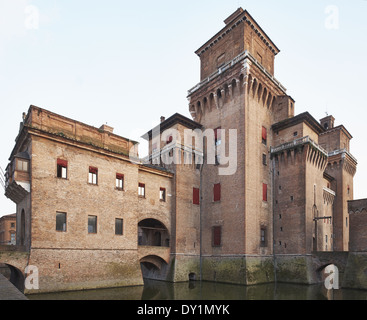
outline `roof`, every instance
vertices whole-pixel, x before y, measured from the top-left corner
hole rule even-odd
[[[202,46],[194,52],[200,56],[202,52],[206,50],[205,48],[211,46],[211,43],[215,43],[219,40],[223,38],[222,36],[229,32],[235,27],[241,23],[246,22],[252,26],[256,30],[259,37],[267,38],[265,39],[268,40],[267,45],[273,50],[275,55],[281,51],[274,43],[270,38],[264,31],[256,21],[249,13],[248,11],[241,8],[239,8],[225,20],[226,26],[222,28],[219,32],[202,45]]]
[[[174,125],[178,123],[179,123],[186,127],[190,129],[195,129],[202,128],[202,125],[178,113],[176,113],[170,117],[162,122],[157,126],[142,136],[143,139],[149,140],[152,136],[152,132],[155,132],[159,130],[161,134],[164,130],[171,128]]]
[[[282,130],[300,123],[305,123],[316,132],[320,134],[326,131],[325,130],[317,120],[308,112],[304,112],[294,117],[286,119],[277,123],[272,125],[272,129],[273,131],[277,131]]]

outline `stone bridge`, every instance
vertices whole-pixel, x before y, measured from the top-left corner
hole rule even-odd
[[[321,272],[329,265],[334,265],[338,268],[340,280],[340,283],[342,283],[348,260],[349,252],[329,251],[331,252],[312,252],[312,263],[315,274],[315,278],[319,281],[321,280]]]
[[[24,290],[25,269],[28,264],[29,256],[29,252],[26,252],[25,248],[20,246],[0,245],[0,262],[8,266],[11,271],[11,275],[10,280],[14,286],[16,286],[22,293]]]

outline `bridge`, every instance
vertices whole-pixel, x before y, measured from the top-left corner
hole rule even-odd
[[[24,292],[25,269],[28,264],[29,257],[29,253],[25,251],[25,247],[21,246],[0,245],[0,262],[8,266],[11,272],[10,281],[20,292]]]
[[[328,251],[326,252],[312,252],[312,257],[313,275],[315,279],[319,282],[321,281],[322,271],[329,265],[334,265],[339,269],[340,284],[342,284],[345,270],[348,262],[349,252],[333,251]]]

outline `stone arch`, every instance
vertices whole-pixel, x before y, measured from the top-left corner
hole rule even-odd
[[[143,278],[145,279],[162,280],[166,280],[168,268],[168,264],[161,257],[154,255],[148,255],[140,259],[140,264]]]
[[[263,87],[261,83],[259,83],[258,87],[257,94],[256,98],[258,102],[260,102],[262,95],[263,91]]]
[[[156,219],[150,218],[141,220],[138,224],[138,245],[141,246],[165,247],[169,247],[170,243],[170,234],[166,226],[160,221]]]
[[[256,78],[254,78],[252,82],[252,89],[251,87],[252,91],[252,96],[255,98],[258,86],[258,82]]]

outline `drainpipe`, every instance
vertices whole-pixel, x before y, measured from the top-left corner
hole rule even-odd
[[[200,229],[200,280],[202,283],[202,222],[203,204],[202,198],[203,193],[202,182],[203,175],[202,175],[205,159],[205,150],[206,145],[205,143],[205,139],[203,139],[203,156],[202,163],[200,166],[200,172],[199,199],[199,209]]]
[[[275,179],[275,160],[273,156],[272,163],[271,173],[272,183],[272,197],[273,209],[272,207],[273,215],[273,242],[273,256],[274,274],[274,278],[275,286],[277,281],[276,272],[277,271],[276,264],[275,245],[275,229],[276,231],[275,224],[275,189],[274,185]]]

